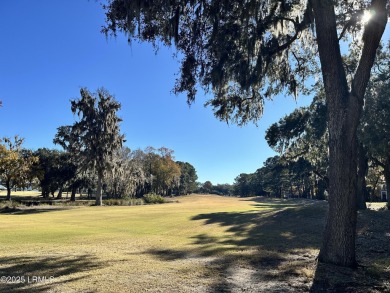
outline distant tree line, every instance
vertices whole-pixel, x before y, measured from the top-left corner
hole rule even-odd
[[[241,174],[236,177],[234,185],[235,193],[243,196],[256,195],[299,197],[324,199],[327,192],[329,180],[328,173],[329,164],[328,147],[329,134],[326,120],[327,106],[322,84],[315,85],[316,93],[310,106],[299,108],[270,126],[266,132],[266,139],[270,147],[280,155],[267,159],[263,166],[254,173],[250,174]],[[358,167],[357,171],[358,179],[357,200],[358,208],[364,209],[366,200],[380,200],[380,190],[383,185],[390,186],[390,147],[389,143],[390,127],[390,43],[385,47],[378,50],[377,59],[365,98],[365,105],[358,130]],[[352,58],[346,60],[346,65],[352,73],[357,64]],[[389,193],[387,199],[390,207]]]
[[[199,182],[198,181],[197,186],[195,192],[201,194],[212,194],[228,196],[235,195],[234,190],[234,186],[231,184],[221,184],[213,185],[211,181],[207,181],[203,183]]]
[[[189,194],[197,188],[197,176],[195,168],[188,162],[175,161],[173,155],[174,151],[164,147],[158,148],[149,147],[144,150],[131,150],[123,145],[124,137],[120,132],[120,124],[121,120],[117,115],[120,105],[111,94],[104,89],[100,89],[95,93],[90,92],[85,88],[81,88],[80,93],[82,98],[71,101],[71,111],[78,116],[79,120],[72,125],[60,126],[53,142],[63,147],[63,151],[54,149],[40,148],[36,152],[22,148],[23,139],[16,136],[13,140],[9,138],[0,139],[0,179],[7,189],[7,199],[11,200],[11,192],[13,188],[39,187],[42,192],[43,199],[54,195],[61,200],[64,191],[71,193],[70,200],[75,201],[77,192],[84,192],[88,198],[96,197],[96,205],[102,205],[102,195],[113,198],[140,197],[148,193],[155,193],[163,196]]]

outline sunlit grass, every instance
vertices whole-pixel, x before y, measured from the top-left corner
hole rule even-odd
[[[275,280],[275,286],[297,282],[304,284],[310,283],[315,273],[315,259],[321,239],[327,203],[307,200],[293,200],[225,197],[205,195],[193,195],[178,198],[178,202],[163,204],[125,207],[119,206],[83,206],[77,207],[47,206],[3,211],[0,216],[0,275],[53,276],[50,282],[40,283],[0,284],[0,292],[204,292],[225,291],[235,284],[246,286],[256,283],[260,286],[261,282],[249,281],[253,278],[264,280]]]
[[[11,199],[13,196],[20,197],[32,197],[30,196],[36,197],[42,194],[38,191],[13,191],[12,189],[11,195]],[[7,195],[7,191],[5,190],[0,190],[0,197],[5,197]]]

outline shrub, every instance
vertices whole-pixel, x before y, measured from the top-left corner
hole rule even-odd
[[[127,206],[142,205],[143,203],[142,199],[130,198],[132,199],[111,199],[103,200],[103,204],[109,206]]]
[[[148,193],[150,194],[146,194],[143,196],[145,203],[152,204],[161,203],[165,203],[165,198],[160,195],[159,195],[152,193]]]

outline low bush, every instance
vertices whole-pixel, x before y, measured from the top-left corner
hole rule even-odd
[[[145,203],[152,204],[159,204],[164,203],[166,202],[164,198],[160,195],[159,195],[152,193],[148,193],[150,194],[145,194],[143,197]]]
[[[109,206],[130,206],[141,205],[143,204],[143,200],[141,199],[132,198],[128,199],[111,199],[103,200],[103,204]]]

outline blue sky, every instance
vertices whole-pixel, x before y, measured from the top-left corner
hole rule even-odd
[[[104,23],[104,11],[95,0],[1,0],[0,5],[0,27],[2,40],[0,48],[0,100],[4,101],[0,112],[0,137],[19,135],[25,138],[25,147],[35,149],[42,147],[55,148],[52,142],[58,126],[72,124],[75,120],[70,110],[70,99],[79,98],[80,87],[86,87],[93,91],[104,86],[123,105],[119,114],[123,120],[121,128],[127,139],[126,145],[132,149],[163,146],[173,149],[177,160],[190,162],[195,167],[201,182],[209,180],[213,183],[233,183],[235,177],[241,173],[250,173],[261,167],[266,158],[274,154],[264,139],[265,129],[298,106],[310,104],[310,97],[300,97],[297,102],[290,97],[281,97],[267,103],[264,116],[256,126],[252,124],[241,127],[218,121],[209,108],[203,108],[206,97],[198,96],[197,101],[189,109],[184,96],[176,96],[171,93],[179,63],[172,57],[174,50],[162,47],[156,55],[150,44],[133,42],[130,47],[125,36],[107,39],[99,32]]]

